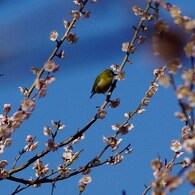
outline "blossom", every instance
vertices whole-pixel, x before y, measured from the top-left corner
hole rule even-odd
[[[62,157],[66,166],[67,166],[71,165],[75,160],[76,162],[76,160],[79,156],[82,151],[80,151],[73,154],[72,152],[65,152],[63,153],[63,157]]]
[[[13,122],[16,121],[18,122],[21,123],[26,119],[29,117],[29,113],[25,113],[27,112],[20,110],[14,113],[14,115],[9,119],[12,120]]]
[[[142,20],[153,21],[155,17],[155,14],[151,14],[148,12],[143,12],[143,15],[142,13],[141,18]]]
[[[28,93],[28,89],[25,87],[18,87],[21,93],[25,95],[29,94]]]
[[[169,28],[169,25],[162,20],[158,20],[155,24],[154,27],[156,32],[160,33],[163,32],[168,32]]]
[[[34,188],[37,188],[41,186],[41,184],[40,183],[36,183],[32,185]],[[35,180],[31,177],[30,177],[29,181],[32,183],[34,183]]]
[[[131,44],[128,42],[124,42],[122,45],[122,51],[133,54],[135,51],[136,50],[136,46],[133,44],[129,45]]]
[[[153,170],[154,169],[156,171],[160,170],[163,165],[163,164],[159,158],[156,159],[151,162],[151,166]]]
[[[55,72],[59,69],[59,65],[56,65],[54,61],[50,60],[48,61],[44,64],[44,70],[50,72]]]
[[[70,26],[71,22],[67,21],[68,20],[63,20],[64,26],[66,29],[70,27],[68,26]],[[73,27],[74,27],[74,26],[73,25]]]
[[[1,180],[2,179],[6,179],[9,175],[8,171],[4,170],[1,170],[0,175]]]
[[[193,170],[189,170],[186,174],[186,179],[193,185],[195,185],[195,169],[191,169]]]
[[[166,66],[164,66],[158,69],[154,69],[153,74],[158,78],[163,75],[164,75],[164,73]]]
[[[174,20],[175,24],[176,24],[181,27],[185,28],[185,27],[187,23],[187,22],[191,20],[188,16],[183,16],[179,15],[175,17],[174,16]],[[190,29],[186,29],[187,31]]]
[[[114,100],[110,103],[109,108],[115,108],[119,106],[120,104],[120,99],[118,98]]]
[[[173,189],[179,188],[177,187],[183,183],[183,179],[180,177],[174,177],[170,175],[167,174],[164,178],[164,182],[166,183],[166,189],[170,191],[175,190]]]
[[[48,146],[48,149],[54,152],[55,151],[58,149],[58,145],[55,144],[53,139],[49,139],[46,143],[47,144],[45,144],[47,148]]]
[[[31,67],[31,72],[36,75],[38,75],[38,74],[40,70],[39,69],[35,67]]]
[[[58,130],[61,130],[65,128],[65,125],[60,124],[60,121],[57,121],[51,120],[51,124]]]
[[[183,147],[188,153],[192,153],[195,149],[195,137],[190,138],[186,139],[185,139],[183,143]]]
[[[33,169],[36,170],[36,175],[35,173],[36,177],[42,177],[46,174],[48,173],[49,169],[49,164],[44,165],[46,166],[43,165],[41,160],[39,159],[38,158],[34,164]]]
[[[189,42],[188,42],[184,48],[185,53],[187,57],[195,57],[195,41],[191,41]]]
[[[129,48],[129,44],[130,46],[129,42],[124,42],[122,45],[122,51],[127,52],[128,52]]]
[[[195,107],[195,92],[192,92],[188,98],[189,102],[189,104],[191,107]]]
[[[71,32],[67,35],[66,40],[71,44],[73,44],[77,42],[79,38],[76,36],[77,35]]]
[[[182,136],[181,134],[182,139],[184,139],[189,138],[190,134],[190,127],[188,126],[184,126],[182,129]]]
[[[79,184],[87,184],[91,183],[92,179],[89,175],[85,175],[79,180]]]
[[[132,7],[132,10],[136,16],[141,16],[143,13],[144,12],[143,9],[142,9],[136,5]]]
[[[4,111],[5,113],[9,113],[9,112],[11,109],[11,104],[4,104]]]
[[[6,168],[4,167],[8,165],[8,164],[7,160],[1,160],[0,163],[0,169]]]
[[[130,118],[131,114],[132,113],[124,113],[124,115],[128,120]]]
[[[121,161],[125,158],[119,153],[116,153],[114,157],[110,157],[112,158],[109,160],[107,164],[114,165],[119,164],[117,163],[123,162]]]
[[[65,177],[69,176],[69,168],[65,167],[64,166],[60,164],[58,167],[58,171],[61,176]]]
[[[119,71],[121,72],[118,72],[115,78],[117,79],[115,80],[124,80],[125,78],[125,72]]]
[[[182,157],[181,156],[185,153],[183,152],[179,151],[181,152],[176,152],[176,158]]]
[[[26,111],[32,112],[34,110],[35,106],[35,101],[31,99],[25,98],[26,99],[22,100],[21,104],[21,108],[22,110],[28,112]]]
[[[45,82],[46,80],[46,84],[50,84],[55,81],[55,77],[53,76],[47,76]]]
[[[117,140],[117,139],[112,136],[108,138],[107,139],[104,135],[103,137],[103,141],[108,145],[110,145],[113,151],[117,149],[119,146],[122,140],[122,139]]]
[[[82,1],[78,0],[73,0],[73,3],[76,5],[81,6],[82,5]]]
[[[46,136],[50,136],[52,132],[51,128],[49,126],[45,126],[44,128],[43,126],[43,134]]]
[[[187,121],[189,119],[187,119],[185,114],[182,112],[176,112],[174,113],[176,117],[180,119],[182,121]]]
[[[96,115],[96,116],[99,120],[100,117],[100,119],[104,119],[107,113],[104,109],[99,109],[97,114]]]
[[[68,152],[72,153],[73,149],[74,148],[70,145],[71,146],[65,146],[63,149],[67,152]]]
[[[30,152],[35,150],[38,146],[38,141],[34,143],[30,143],[25,146],[24,149],[25,150]]]
[[[146,38],[141,35],[139,35],[138,38],[138,44],[143,44]]]
[[[116,125],[112,125],[111,128],[114,130],[119,130],[120,126],[120,124],[114,124]]]
[[[4,151],[4,147],[6,147],[4,145],[0,145],[0,153],[1,155]]]
[[[132,124],[126,123],[128,124],[126,124],[119,128],[119,133],[120,131],[121,135],[125,135],[126,134],[133,128],[134,128],[134,125]]]
[[[58,37],[58,32],[54,30],[54,31],[51,32],[49,37],[51,41],[56,41]]]
[[[13,115],[15,116],[10,117],[10,126],[9,128],[5,128],[7,129],[7,133],[10,133],[11,134],[15,129],[20,127],[20,125],[24,120],[28,118],[30,114],[28,113],[18,111],[18,112]]]
[[[194,19],[187,21],[185,24],[185,28],[187,31],[191,31],[195,29],[195,19]]]
[[[80,11],[76,10],[71,10],[71,14],[73,19],[79,20],[81,18],[82,14]]]
[[[34,141],[36,139],[31,135],[27,135],[26,140],[26,142],[30,142],[30,143]]]
[[[181,150],[182,149],[182,145],[179,140],[172,140],[170,148],[172,151],[177,152]]]
[[[63,154],[63,158],[66,162],[67,161],[72,159],[72,152],[64,152]]]
[[[184,158],[182,165],[183,168],[187,168],[191,163],[191,162],[190,158],[186,158],[188,157]]]
[[[174,59],[168,62],[167,67],[167,68],[169,72],[169,73],[174,74],[176,74],[178,70],[178,69],[182,67],[182,63],[181,63],[180,59],[176,58],[177,59]]]
[[[151,97],[157,92],[158,88],[158,84],[154,83],[153,82],[149,89],[146,93],[146,97],[150,97],[149,98]]]
[[[142,99],[142,104],[143,106],[147,106],[149,103],[149,98],[148,97],[144,97],[146,98]]]
[[[12,132],[12,129],[10,128],[8,128],[7,124],[3,124],[1,125],[0,126],[0,138],[2,139],[3,138],[4,139],[8,137],[9,137]]]
[[[171,6],[169,10],[170,12],[172,17],[176,17],[180,15],[181,14],[181,10],[177,7],[175,6]]]
[[[186,98],[190,96],[191,95],[191,91],[189,87],[190,86],[182,85],[178,87],[176,93],[178,99]]]
[[[83,134],[79,136],[71,142],[73,143],[71,144],[76,144],[77,143],[81,140],[85,139],[85,135]]]
[[[188,85],[192,83],[195,85],[195,79],[193,79],[193,70],[191,69],[186,69],[182,71],[182,75],[181,76],[183,79],[186,85]]]
[[[127,148],[126,149],[125,154],[130,154],[133,150],[133,148],[129,147]]]
[[[11,146],[12,142],[12,139],[10,138],[6,139],[4,142],[4,146],[7,147]]]
[[[169,86],[171,82],[169,77],[168,76],[164,74],[165,75],[161,75],[158,80],[158,83],[164,87],[168,87]]]
[[[37,78],[35,81],[35,85],[38,90],[38,93],[39,97],[44,97],[46,94],[47,87],[47,83],[45,79],[41,79]]]
[[[146,110],[145,109],[141,109],[141,108],[137,110],[137,114],[143,114]]]

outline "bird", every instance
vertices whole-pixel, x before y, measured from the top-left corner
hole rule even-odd
[[[102,94],[106,93],[111,86],[112,84],[113,79],[116,74],[111,70],[110,69],[106,69],[97,76],[94,82],[94,84],[92,88],[91,93],[90,99],[92,98],[94,94],[99,93],[97,94]]]

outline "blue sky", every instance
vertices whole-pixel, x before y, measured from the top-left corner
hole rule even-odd
[[[132,25],[138,25],[138,18],[134,17],[131,11],[132,5],[145,5],[145,2],[125,0],[102,1],[97,4],[90,4],[87,8],[92,13],[89,19],[79,21],[74,31],[79,37],[78,43],[74,45],[66,43],[61,47],[65,50],[65,60],[55,60],[61,66],[56,75],[56,81],[49,86],[46,97],[37,100],[36,108],[32,115],[13,135],[13,146],[7,149],[0,159],[8,159],[10,168],[18,153],[25,144],[25,137],[29,134],[35,135],[40,145],[33,155],[40,151],[44,148],[47,137],[43,136],[43,126],[50,125],[50,120],[61,120],[66,126],[65,130],[59,133],[58,141],[65,139],[87,124],[97,111],[96,106],[100,106],[104,100],[104,95],[95,95],[90,101],[89,97],[94,80],[97,75],[112,64],[121,64],[124,54],[121,50],[122,43],[131,40],[133,34]],[[49,35],[52,30],[57,30],[60,36],[64,34],[63,19],[70,19],[70,10],[75,8],[72,1],[62,0],[55,1],[49,0],[45,2],[39,0],[29,1],[20,0],[16,1],[0,0],[0,73],[4,73],[4,77],[0,77],[1,83],[0,87],[1,93],[0,98],[1,108],[6,103],[12,104],[12,114],[17,110],[23,97],[18,90],[19,86],[30,87],[34,80],[34,76],[30,71],[31,66],[42,67],[54,48],[54,43],[49,40]],[[158,93],[152,98],[150,103],[143,115],[135,116],[132,122],[135,127],[129,134],[123,137],[122,147],[130,143],[133,148],[133,153],[127,156],[121,164],[114,166],[104,166],[94,169],[91,174],[93,182],[87,186],[84,195],[121,194],[124,189],[128,195],[141,194],[144,189],[144,184],[149,185],[153,179],[152,170],[150,166],[151,160],[159,156],[164,159],[170,160],[173,155],[169,147],[172,139],[178,139],[183,123],[174,118],[174,112],[180,109],[177,105],[174,94],[171,88],[166,89],[159,87]],[[85,148],[83,154],[78,161],[78,165],[82,165],[98,154],[105,145],[102,140],[102,135],[109,136],[114,133],[110,126],[116,123],[122,123],[124,119],[124,113],[131,111],[136,108],[145,94],[153,77],[153,69],[158,65],[164,65],[164,62],[153,56],[149,48],[149,43],[138,47],[136,54],[129,57],[133,64],[125,67],[126,76],[125,80],[118,83],[112,98],[121,98],[121,104],[119,108],[113,109],[106,109],[108,113],[105,119],[97,121],[86,134],[86,139],[75,146],[75,151]],[[82,175],[78,176],[56,184],[55,194],[78,194],[78,182]],[[44,164],[49,163],[54,170],[60,162],[63,150],[61,149],[55,153],[52,153],[42,160]],[[184,14],[193,17],[193,0],[188,0],[184,5],[182,1],[169,1],[173,4],[177,2]],[[52,186],[47,184],[38,189],[30,188],[19,194],[50,194]],[[0,183],[0,194],[8,195],[16,188],[17,184],[4,181]],[[185,185],[171,194],[187,194],[192,187]],[[31,166],[25,173],[18,175],[22,177],[35,176]],[[161,16],[172,19],[164,10]],[[21,163],[30,158],[30,153],[22,159]],[[111,154],[109,150],[105,158]]]

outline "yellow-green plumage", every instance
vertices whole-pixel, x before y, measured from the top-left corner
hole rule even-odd
[[[106,93],[112,84],[113,79],[115,75],[115,74],[112,70],[108,69],[105,70],[97,76],[96,80],[95,81],[92,89],[90,98],[92,98],[92,96],[96,93],[102,93],[102,94]]]

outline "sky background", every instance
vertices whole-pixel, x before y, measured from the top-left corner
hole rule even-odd
[[[56,81],[49,86],[46,97],[37,100],[36,108],[29,120],[25,121],[22,125],[13,135],[13,144],[10,148],[6,148],[5,152],[0,159],[7,159],[9,163],[8,168],[12,166],[14,159],[25,144],[25,137],[30,134],[34,135],[39,142],[39,146],[37,150],[26,155],[21,159],[21,163],[42,150],[48,138],[43,135],[43,126],[50,125],[51,120],[59,120],[66,125],[65,130],[61,131],[57,139],[59,142],[67,138],[86,125],[96,113],[96,106],[100,106],[105,99],[104,95],[95,95],[91,100],[89,97],[94,80],[99,73],[113,64],[120,64],[125,54],[121,50],[122,43],[130,41],[134,33],[132,26],[138,24],[139,18],[133,16],[131,8],[134,4],[145,8],[146,1],[115,0],[109,1],[102,0],[99,4],[89,4],[86,9],[91,11],[91,18],[77,22],[74,31],[79,38],[78,43],[71,45],[67,42],[61,47],[66,51],[64,60],[55,59],[56,63],[60,65],[60,69],[56,74]],[[18,88],[20,86],[29,88],[36,77],[29,71],[32,66],[41,68],[52,52],[55,44],[49,40],[49,35],[52,30],[58,30],[60,38],[64,32],[63,19],[70,19],[70,9],[77,9],[71,0],[49,0],[45,1],[35,0],[31,1],[19,0],[0,0],[0,73],[4,73],[4,77],[0,77],[0,103],[2,110],[5,103],[10,103],[12,107],[11,115],[17,110],[23,97]],[[171,88],[159,87],[159,91],[152,99],[144,114],[135,116],[131,122],[136,126],[130,133],[123,137],[122,148],[131,143],[134,152],[126,157],[123,162],[115,166],[104,166],[96,168],[91,172],[92,182],[87,186],[84,195],[101,195],[105,194],[120,195],[124,189],[127,195],[140,195],[144,190],[144,184],[149,185],[153,179],[152,170],[150,166],[151,160],[159,156],[163,159],[171,159],[173,154],[170,150],[171,139],[179,139],[181,129],[184,124],[174,117],[174,112],[179,111],[174,94]],[[114,134],[111,125],[124,122],[124,113],[134,110],[143,98],[153,78],[153,69],[164,64],[164,62],[153,56],[150,44],[151,37],[148,32],[148,38],[145,44],[138,47],[136,53],[129,58],[134,64],[125,66],[126,80],[118,82],[112,98],[121,98],[120,108],[112,109],[106,109],[108,113],[104,120],[98,120],[85,135],[86,139],[75,145],[74,151],[85,149],[79,160],[73,167],[79,165],[84,165],[101,151],[105,145],[102,140],[103,134],[107,137]],[[78,181],[83,175],[79,175],[56,184],[55,194],[69,194],[74,195],[78,194]],[[180,1],[169,1],[181,7],[182,14],[194,18],[194,0]],[[51,168],[55,169],[62,160],[63,148],[42,159],[44,164],[49,163]],[[29,188],[19,194],[51,194],[51,184],[46,184],[37,189]],[[0,186],[0,194],[9,195],[19,184],[1,181]],[[175,195],[186,194],[193,188],[189,185],[184,185],[171,194]],[[17,175],[25,178],[34,177],[34,172],[31,165],[26,171]],[[163,10],[159,15],[171,22],[171,17]],[[109,150],[105,159],[111,154]],[[173,22],[170,27],[175,28]]]

